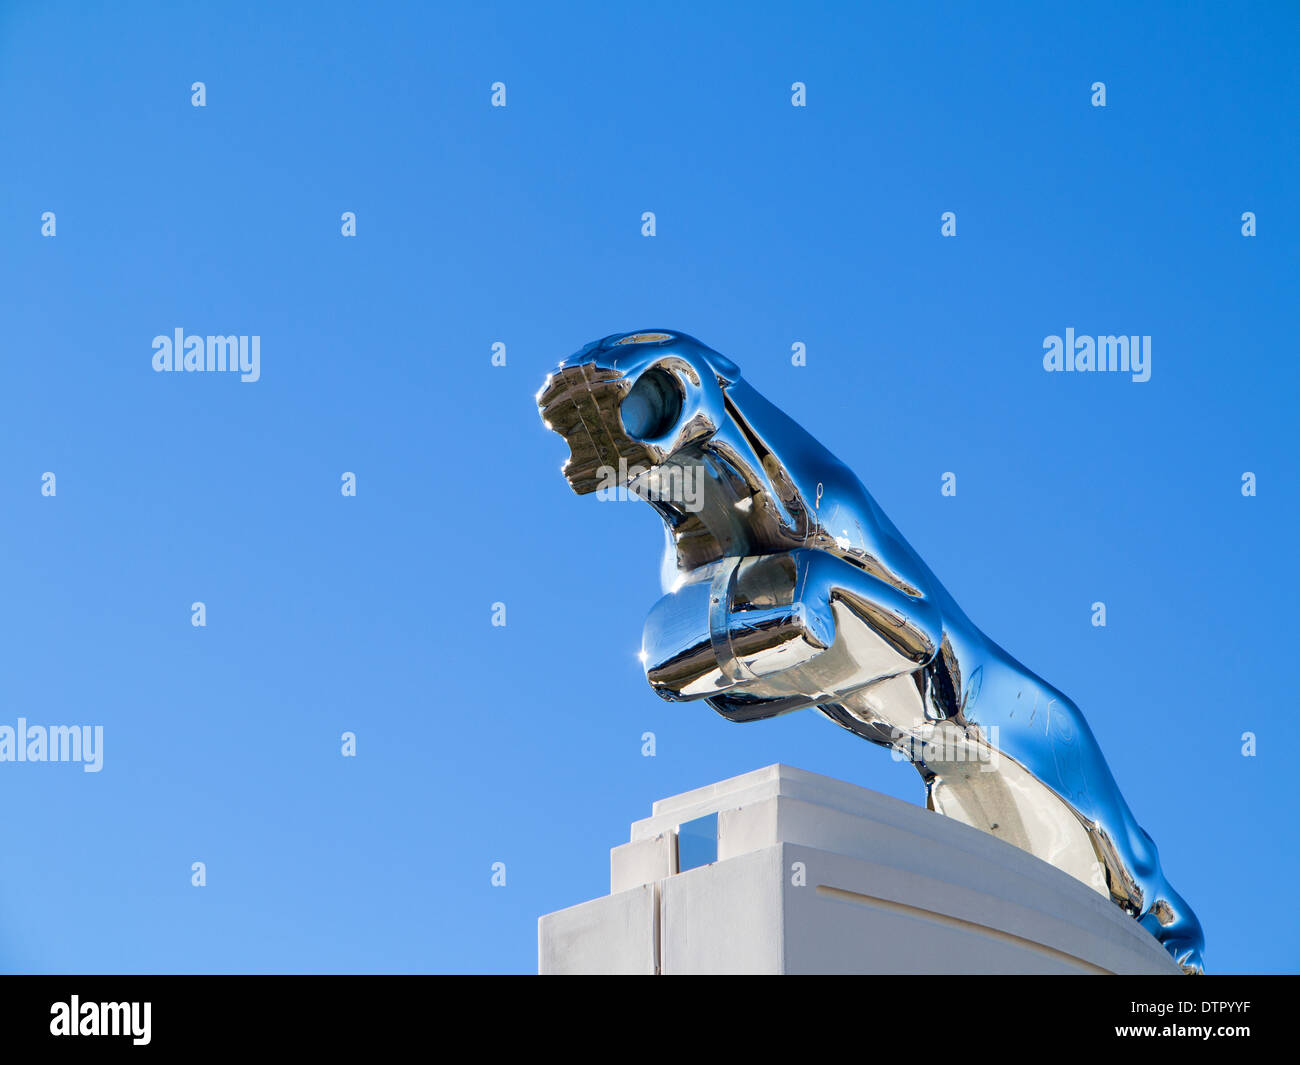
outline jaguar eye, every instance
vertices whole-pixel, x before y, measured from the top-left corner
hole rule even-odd
[[[663,436],[674,426],[682,411],[683,399],[680,387],[674,377],[664,370],[656,368],[644,372],[621,403],[620,416],[625,430],[629,436],[640,439],[653,439]]]

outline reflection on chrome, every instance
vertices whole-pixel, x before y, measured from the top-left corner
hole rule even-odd
[[[859,737],[904,753],[924,778],[930,808],[1010,842],[1080,879],[1135,917],[1188,972],[1200,972],[1203,938],[1196,916],[1163,876],[1154,843],[1133,817],[1082,714],[1070,699],[1025,668],[971,622],[850,471],[799,426],[747,384],[732,361],[680,332],[658,330],[614,335],[587,345],[552,372],[536,398],[547,426],[565,438],[571,452],[563,471],[575,493],[586,494],[608,486],[612,470],[644,470],[626,486],[657,510],[669,534],[662,573],[664,594],[646,619],[641,656],[651,688],[668,701],[702,700],[733,721],[754,721],[811,706]],[[692,482],[704,485],[693,506],[645,486]]]

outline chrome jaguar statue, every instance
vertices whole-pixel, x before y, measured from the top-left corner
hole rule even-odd
[[[728,720],[747,722],[812,707],[859,737],[902,753],[923,775],[929,808],[1012,843],[1089,884],[1142,923],[1188,973],[1202,971],[1203,935],[1195,914],[1165,880],[1153,841],[1134,819],[1079,708],[987,637],[963,612],[849,469],[743,380],[735,363],[691,337],[672,330],[648,330],[596,340],[559,364],[536,397],[543,420],[570,445],[563,472],[576,494],[619,486],[648,500],[665,523],[664,596],[652,607],[644,629],[642,660],[652,690],[670,701],[703,700]]]

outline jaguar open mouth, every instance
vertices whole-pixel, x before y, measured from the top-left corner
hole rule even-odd
[[[546,426],[561,435],[569,445],[570,454],[563,467],[563,472],[575,494],[584,495],[611,486],[611,478],[623,459],[622,469],[650,468],[662,461],[662,456],[626,432],[620,409],[636,383],[619,370],[585,363],[559,368],[551,373],[537,397],[537,402]]]

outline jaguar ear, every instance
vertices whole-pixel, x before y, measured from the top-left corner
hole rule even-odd
[[[709,360],[720,386],[725,388],[738,382],[741,377],[739,367],[729,359],[715,352],[711,352]]]
[[[733,361],[689,335],[678,331],[663,329],[655,329],[621,334],[614,334],[596,343],[604,350],[617,353],[620,349],[650,345],[672,351],[702,371],[707,367],[711,376],[715,377],[719,386],[724,388],[737,382],[741,376],[739,368]]]

